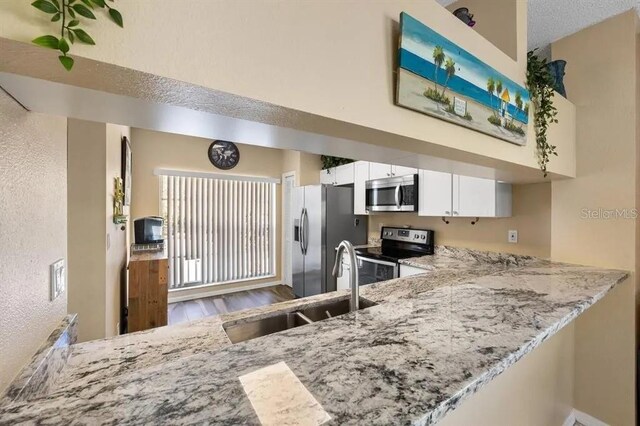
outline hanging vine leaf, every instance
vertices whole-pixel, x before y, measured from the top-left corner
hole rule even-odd
[[[66,54],[69,50],[69,46],[67,42],[64,38],[61,38],[59,41],[58,48],[62,53]]]
[[[92,45],[96,45],[94,41],[84,30],[80,29],[72,29],[71,31],[73,32],[78,39],[80,41],[86,44]]]
[[[81,19],[76,19],[76,13],[83,18],[95,20],[97,19],[92,10],[96,6],[103,9],[107,8],[110,19],[119,26],[123,28],[123,18],[119,11],[111,7],[103,0],[82,0],[78,3],[74,0],[36,0],[32,3],[32,6],[45,13],[52,15],[51,22],[60,22],[60,38],[52,35],[46,35],[35,38],[32,42],[39,46],[60,51],[63,54],[58,57],[60,62],[67,71],[72,70],[75,60],[67,55],[70,49],[69,43],[74,44],[76,40],[89,45],[95,45],[95,41],[84,29],[80,28]],[[68,18],[72,19],[67,22]]]
[[[72,6],[72,7],[75,12],[84,17],[95,20],[96,18],[92,11],[87,7],[82,4],[76,4]]]
[[[59,41],[57,37],[50,35],[45,35],[32,40],[33,43],[40,46],[57,50],[59,45]]]
[[[116,24],[122,28],[123,26],[123,19],[119,11],[115,10],[117,9],[110,8],[109,10],[109,14],[112,19]]]
[[[527,57],[527,86],[529,90],[534,109],[534,127],[536,135],[536,141],[539,166],[545,178],[547,175],[547,166],[551,155],[557,156],[556,146],[549,144],[547,140],[547,131],[550,124],[558,122],[557,117],[557,110],[553,104],[553,100],[554,92],[552,79],[548,69],[546,59],[538,57],[535,53],[536,49],[529,51]]]
[[[70,71],[72,68],[74,64],[74,62],[73,58],[66,56],[59,56],[59,59],[62,64],[67,71]]]
[[[54,4],[48,1],[44,0],[37,0],[30,4],[40,10],[46,13],[50,14],[54,14],[58,12],[59,12],[59,8],[54,5]]]

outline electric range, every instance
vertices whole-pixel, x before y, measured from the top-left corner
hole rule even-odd
[[[399,260],[434,254],[434,230],[429,230],[406,228],[383,227],[381,231],[381,246],[356,249],[359,277],[359,285],[366,285],[399,277]]]

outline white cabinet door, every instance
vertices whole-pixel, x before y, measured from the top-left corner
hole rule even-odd
[[[491,217],[496,216],[496,181],[488,179],[454,175],[453,184],[453,215],[467,217]]]
[[[429,271],[424,269],[411,266],[408,265],[400,264],[399,275],[401,278],[425,273]]]
[[[392,175],[395,176],[402,176],[414,174],[418,173],[418,169],[402,166],[398,166],[394,165],[393,167],[392,165]]]
[[[369,166],[370,174],[370,179],[379,179],[384,178],[391,177],[391,166],[387,164],[370,162],[370,168]]]
[[[333,185],[335,181],[335,175],[336,167],[320,171],[320,183],[323,184],[329,184]]]
[[[339,278],[337,276],[336,285],[337,290],[350,289],[350,269],[351,265],[350,264],[349,257],[343,253],[341,261],[342,265],[342,274]]]
[[[346,185],[354,183],[354,163],[350,163],[348,164],[342,165],[335,168],[335,172],[334,185]]]
[[[419,203],[418,216],[452,216],[452,174],[425,170],[421,170],[419,174],[419,195],[418,199]]]
[[[359,215],[368,214],[366,207],[366,181],[369,180],[369,163],[365,161],[358,161],[354,163],[354,191],[353,189],[354,197],[354,214]]]

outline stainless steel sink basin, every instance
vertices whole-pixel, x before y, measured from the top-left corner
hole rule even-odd
[[[338,301],[333,301],[309,308],[303,309],[299,311],[314,322],[342,315],[350,312],[350,306],[349,299]],[[359,306],[360,310],[368,308],[377,304],[362,298],[360,298]]]
[[[232,343],[237,343],[286,330],[348,313],[350,310],[349,299],[337,301],[330,301],[310,308],[302,309],[298,311],[278,314],[264,318],[240,323],[222,323],[223,328]],[[376,304],[360,297],[360,309],[364,309],[375,305]]]

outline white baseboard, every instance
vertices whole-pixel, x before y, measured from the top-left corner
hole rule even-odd
[[[225,285],[220,285],[202,286],[198,288],[193,292],[187,292],[188,289],[183,289],[186,291],[178,292],[169,292],[168,299],[168,303],[174,303],[208,297],[232,293],[242,291],[274,286],[283,284],[281,281],[271,281],[269,282],[256,283],[248,282],[242,285],[220,287]]]
[[[596,418],[578,410],[573,409],[569,415],[564,421],[562,426],[574,426],[576,421],[586,426],[609,426],[608,424]]]

